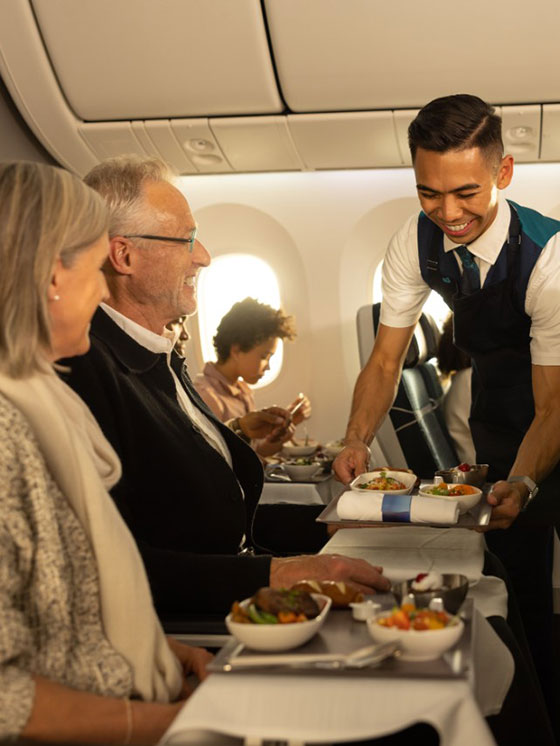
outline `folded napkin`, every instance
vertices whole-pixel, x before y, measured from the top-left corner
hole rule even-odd
[[[345,520],[357,520],[383,522],[424,523],[451,524],[457,523],[459,515],[459,507],[457,502],[447,500],[443,498],[392,494],[386,493],[345,491],[339,499],[337,506],[338,518]]]

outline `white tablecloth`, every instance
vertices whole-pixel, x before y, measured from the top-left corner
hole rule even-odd
[[[385,575],[394,583],[414,577],[420,572],[434,571],[442,573],[460,573],[467,576],[471,584],[468,595],[473,598],[476,607],[485,617],[497,615],[507,618],[507,591],[502,579],[482,575],[485,544],[483,534],[471,530],[454,528],[446,529],[416,526],[381,526],[376,528],[340,529],[323,548],[322,553],[336,553],[365,559],[373,564],[383,566]]]
[[[483,716],[498,713],[513,676],[513,661],[510,654],[481,614],[475,613],[473,621],[475,681],[458,679],[380,679],[345,676],[303,676],[255,674],[213,674],[196,690],[162,739],[162,744],[219,744],[219,733],[238,740],[225,739],[225,743],[257,744],[266,739],[277,739],[293,744],[314,744],[367,739],[398,731],[419,722],[429,723],[439,731],[441,746],[492,746],[494,742]]]

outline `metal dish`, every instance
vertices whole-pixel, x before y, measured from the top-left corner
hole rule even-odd
[[[475,464],[471,466],[470,471],[463,471],[455,467],[445,470],[439,470],[435,472],[435,476],[441,476],[446,483],[458,483],[469,484],[478,488],[482,488],[486,481],[489,467],[489,464]]]
[[[466,597],[469,585],[467,577],[461,574],[443,574],[443,587],[439,589],[423,591],[417,591],[412,589],[412,584],[415,578],[393,584],[391,589],[399,605],[404,597],[409,594],[414,595],[415,603],[417,608],[428,608],[430,601],[434,598],[441,598],[446,611],[452,614],[457,614]]]

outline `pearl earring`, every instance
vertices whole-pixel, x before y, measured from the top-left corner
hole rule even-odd
[[[53,299],[54,301],[58,301],[60,300],[60,296],[57,294],[55,295],[54,295]]]

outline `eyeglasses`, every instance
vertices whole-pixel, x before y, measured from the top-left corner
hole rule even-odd
[[[191,233],[191,237],[174,237],[153,235],[141,234],[131,234],[123,235],[124,238],[137,238],[149,240],[155,240],[165,242],[170,242],[182,244],[188,244],[188,249],[189,253],[192,253],[195,240],[196,240],[197,230],[195,227]]]

